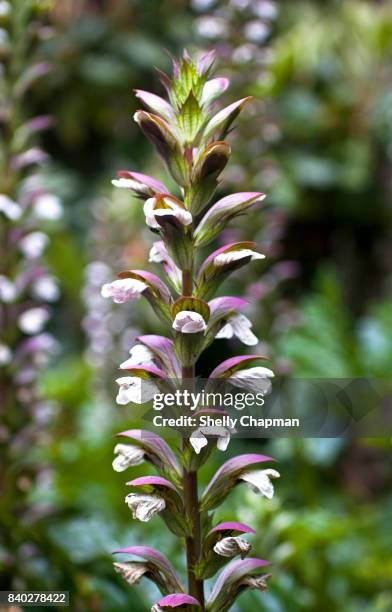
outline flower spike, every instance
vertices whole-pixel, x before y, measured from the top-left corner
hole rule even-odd
[[[135,91],[136,96],[148,109],[136,111],[134,118],[161,157],[178,189],[172,193],[159,180],[141,173],[121,170],[113,183],[116,187],[129,190],[142,200],[146,224],[159,238],[151,247],[149,261],[160,265],[169,285],[155,274],[141,270],[127,270],[119,274],[118,280],[103,285],[102,295],[120,303],[146,298],[166,328],[169,337],[152,334],[140,335],[119,367],[123,375],[116,380],[119,387],[116,403],[146,402],[170,392],[170,401],[153,402],[164,422],[177,427],[176,416],[183,416],[182,399],[196,398],[199,390],[195,374],[196,364],[203,351],[216,339],[237,338],[249,347],[259,343],[250,320],[243,314],[248,302],[237,296],[214,297],[214,293],[230,274],[251,262],[265,259],[254,242],[244,241],[220,246],[198,266],[199,250],[219,237],[230,222],[264,200],[265,194],[257,191],[236,193],[212,200],[231,155],[231,147],[224,139],[251,98],[246,97],[216,111],[216,100],[228,89],[229,81],[224,77],[211,75],[215,54],[209,51],[195,62],[186,50],[179,59],[172,58],[172,72],[170,76],[158,71],[169,100],[141,89]],[[152,464],[159,474],[138,476],[125,483],[132,489],[125,498],[134,518],[144,523],[158,515],[175,535],[185,539],[188,585],[186,592],[168,559],[153,549],[137,546],[117,550],[138,558],[115,563],[115,570],[132,586],[144,577],[154,582],[164,596],[151,607],[152,612],[164,612],[172,609],[211,612],[226,612],[245,589],[265,590],[268,575],[260,573],[268,561],[249,557],[252,545],[248,538],[255,532],[253,528],[235,520],[213,525],[213,510],[224,501],[234,487],[245,484],[268,500],[274,495],[272,480],[280,475],[275,469],[260,465],[274,460],[269,456],[251,453],[233,457],[222,464],[199,498],[197,472],[215,449],[225,453],[235,429],[222,406],[209,405],[210,400],[205,395],[190,408],[191,420],[185,429],[178,457],[162,437],[146,430],[133,429],[120,433],[115,449],[114,471],[121,472],[145,462]],[[227,387],[265,394],[270,392],[273,372],[260,362],[266,358],[256,353],[226,359],[213,369],[204,390],[207,394]],[[204,581],[221,570],[207,602],[204,593]]]

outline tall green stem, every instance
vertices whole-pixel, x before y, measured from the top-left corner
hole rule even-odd
[[[197,579],[194,572],[194,568],[200,557],[201,551],[201,525],[198,494],[198,481],[197,472],[184,470],[183,479],[183,484],[185,511],[191,523],[192,535],[186,538],[187,571],[188,575],[188,587],[189,593],[197,599],[201,605],[202,610],[204,610],[204,592],[203,581]],[[193,284],[192,270],[188,271],[183,271],[182,280],[182,290],[183,296],[192,296]],[[182,367],[183,386],[193,387],[195,374],[195,366]],[[189,440],[184,437],[183,444],[183,449],[184,455],[189,449]]]

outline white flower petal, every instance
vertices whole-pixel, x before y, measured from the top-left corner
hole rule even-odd
[[[152,351],[145,346],[141,344],[136,344],[130,351],[131,357],[127,359],[127,360],[120,364],[120,369],[126,369],[138,365],[155,366],[154,355]]]
[[[225,253],[221,253],[214,258],[214,263],[216,267],[224,266],[236,261],[249,257],[253,260],[264,259],[266,256],[250,249],[240,249],[238,250],[229,251]]]
[[[191,311],[182,311],[177,313],[172,326],[175,330],[184,333],[197,333],[205,331],[207,327],[206,323],[203,317],[198,313]]]
[[[199,428],[190,435],[189,441],[193,448],[196,453],[196,454],[200,454],[201,450],[208,444],[208,441]]]
[[[116,398],[116,402],[121,405],[125,405],[131,402],[141,404],[150,401],[158,391],[157,386],[152,381],[144,380],[138,377],[127,376],[116,379],[116,382],[119,386],[118,394]]]
[[[242,314],[237,314],[230,317],[229,321],[232,327],[234,335],[241,341],[245,344],[249,346],[254,345],[258,343],[258,339],[255,335],[251,330],[252,324],[250,320],[246,316]]]
[[[218,339],[229,339],[235,336],[246,345],[251,346],[258,343],[258,339],[251,330],[252,324],[250,320],[245,316],[241,314],[236,314],[231,316],[215,337]]]
[[[172,207],[174,208],[165,209],[163,208],[154,210],[154,216],[168,216],[166,215],[174,216],[182,225],[186,226],[192,224],[192,216],[190,212],[185,210],[180,207]]]
[[[101,293],[102,297],[107,298],[112,298],[115,303],[123,303],[127,301],[139,299],[143,291],[148,288],[147,284],[137,279],[127,278],[116,280],[110,283],[107,283],[102,286]]]
[[[142,449],[136,446],[128,444],[117,444],[114,449],[114,453],[118,455],[115,458],[112,463],[113,469],[117,472],[121,472],[125,470],[129,467],[139,465],[144,462],[144,457],[145,453]]]
[[[230,433],[234,433],[235,430],[230,431],[229,429],[221,426],[207,426],[205,427],[201,427],[196,430],[192,433],[190,437],[190,441],[196,453],[199,454],[202,448],[206,446],[208,443],[206,436],[209,436],[217,438],[217,446],[218,450],[222,451],[226,451],[230,441]]]
[[[168,255],[166,249],[161,241],[154,243],[150,250],[149,255],[149,262],[158,263],[163,263],[166,259]]]
[[[249,542],[239,535],[235,537],[228,537],[224,538],[216,543],[214,547],[214,550],[218,555],[230,558],[234,557],[240,554],[242,559],[251,551],[251,546]]]
[[[273,469],[268,469],[264,470],[258,470],[246,472],[242,474],[239,478],[244,481],[250,484],[253,491],[262,495],[263,495],[269,499],[272,499],[274,492],[274,488],[271,482],[270,478],[276,478],[280,477],[280,473]]]
[[[133,585],[138,583],[139,581],[149,570],[148,566],[143,564],[139,562],[127,562],[121,563],[115,562],[113,566],[116,572],[120,574],[126,581],[128,584]]]
[[[227,449],[229,445],[230,441],[230,432],[226,429],[226,433],[218,437],[217,442],[217,449],[223,452],[225,452]]]
[[[165,500],[157,495],[147,494],[141,494],[131,493],[126,496],[125,501],[132,512],[133,518],[143,522],[147,522],[154,516],[166,508]]]
[[[155,218],[154,211],[154,207],[156,199],[153,197],[154,198],[149,198],[145,201],[143,209],[145,215],[145,219],[148,226],[154,229],[159,229],[159,225]]]
[[[111,181],[112,185],[118,188],[130,189],[134,189],[136,190],[140,189],[141,185],[141,183],[132,179],[128,178],[118,178],[120,179],[115,179]]]
[[[156,219],[157,216],[174,215],[182,225],[186,226],[192,224],[193,219],[192,214],[181,206],[180,206],[170,197],[163,198],[164,207],[160,207],[156,208],[157,199],[153,197],[146,200],[143,207],[147,225],[154,229],[159,229],[160,226]]]
[[[218,339],[230,339],[234,336],[234,331],[232,326],[228,321],[221,329],[216,335],[215,338]]]
[[[236,386],[252,391],[266,394],[270,392],[272,387],[271,383],[269,379],[274,376],[274,373],[268,368],[260,366],[236,371],[235,373],[230,376],[229,380]]]

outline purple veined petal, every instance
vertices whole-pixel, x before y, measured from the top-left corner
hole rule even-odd
[[[216,378],[225,377],[231,375],[235,370],[240,369],[249,364],[259,360],[265,360],[266,357],[259,355],[245,355],[239,356],[232,357],[224,361],[215,368],[211,373],[209,378],[213,379]]]
[[[218,297],[208,302],[210,309],[211,319],[215,320],[233,311],[237,311],[247,306],[249,303],[248,301],[238,297],[232,296],[221,296],[223,297]]]
[[[215,54],[216,56],[215,50],[210,50],[202,55],[197,62],[197,72],[201,75],[208,71],[211,67],[215,60]]]
[[[260,202],[265,199],[266,195],[261,192],[239,192],[227,196],[221,199],[212,206],[204,216],[198,228],[204,226],[209,220],[224,214],[230,215],[236,212],[241,212],[258,202]]]
[[[251,453],[237,456],[230,459],[223,464],[217,471],[205,489],[201,499],[201,508],[204,510],[211,509],[223,501],[237,483],[238,478],[243,470],[247,470],[249,466],[270,461],[274,461],[274,459],[265,455]]]
[[[219,479],[225,476],[236,472],[255,464],[271,461],[275,461],[272,457],[256,453],[249,453],[241,455],[232,458],[226,461],[217,471],[209,483],[205,492]]]
[[[250,533],[255,534],[256,530],[249,526],[240,522],[232,521],[224,522],[220,523],[211,529],[208,535],[218,532],[225,531],[244,533]]]
[[[224,210],[247,202],[261,200],[267,196],[261,192],[238,192],[224,197],[219,200],[213,206],[208,212],[207,214],[209,214],[213,207],[217,210]]]
[[[131,179],[141,183],[152,189],[156,193],[168,194],[169,192],[165,186],[161,182],[154,178],[148,175],[143,174],[138,172],[123,170],[119,170],[116,175],[120,178]]]
[[[144,345],[157,355],[164,365],[171,376],[180,378],[181,374],[181,367],[175,353],[174,344],[172,340],[163,336],[155,335],[145,335],[137,337],[136,340]]]
[[[203,88],[200,103],[202,105],[209,104],[226,91],[230,83],[229,79],[222,77],[217,77],[206,82]]]
[[[225,245],[217,249],[210,254],[204,261],[200,268],[199,276],[201,275],[210,264],[213,264],[214,259],[219,255],[228,251],[235,250],[239,250],[247,248],[251,249],[256,248],[256,242],[247,241],[243,242],[232,243]]]
[[[214,601],[222,590],[245,576],[249,573],[266,566],[270,565],[269,561],[255,558],[245,558],[247,559],[233,561],[224,569],[218,577],[208,600],[208,604]]]
[[[115,437],[125,437],[130,439],[137,443],[145,449],[147,455],[151,456],[154,464],[154,457],[159,459],[160,463],[164,465],[168,464],[174,471],[177,476],[182,477],[182,470],[178,461],[174,453],[163,438],[156,434],[147,430],[137,429],[133,429],[117,433]]]
[[[127,368],[121,368],[121,371],[129,372],[130,374],[134,374],[135,376],[139,376],[142,378],[148,379],[156,377],[163,379],[166,379],[167,377],[166,373],[162,370],[158,368],[153,366],[141,365],[137,365]]]
[[[241,111],[252,99],[252,97],[247,97],[237,101],[226,107],[213,116],[207,124],[204,131],[203,137],[206,141],[219,130],[224,133],[218,137],[220,138],[225,135],[225,133],[235,119]]]
[[[117,549],[112,552],[112,554],[130,554],[143,559],[157,566],[162,571],[165,576],[169,578],[174,587],[179,591],[183,591],[183,587],[179,579],[175,570],[169,560],[161,553],[155,549],[147,546],[137,545],[133,546]]]
[[[126,482],[126,485],[135,487],[142,486],[153,486],[169,488],[175,491],[177,491],[176,487],[168,480],[162,477],[158,476],[150,475],[152,476],[146,476],[137,478],[130,481]]]
[[[165,608],[174,608],[182,606],[196,606],[200,607],[200,603],[193,597],[186,594],[179,593],[177,594],[167,595],[157,602],[156,602],[158,606]]]
[[[170,104],[165,100],[161,97],[154,94],[150,92],[145,91],[136,89],[134,90],[136,97],[140,99],[152,112],[162,116],[165,120],[171,121],[175,116],[174,110]]]

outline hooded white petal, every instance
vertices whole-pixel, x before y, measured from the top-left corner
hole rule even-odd
[[[208,443],[206,436],[211,436],[217,438],[217,446],[218,450],[225,452],[230,442],[230,433],[234,433],[234,430],[231,431],[227,428],[219,426],[208,426],[206,427],[201,427],[194,431],[190,436],[189,440],[196,453],[199,454],[203,447],[205,447]]]
[[[266,256],[250,249],[238,249],[240,250],[227,251],[229,252],[219,254],[214,258],[214,262],[215,266],[224,266],[233,262],[240,260],[244,258],[251,257],[251,260],[264,259]]]
[[[142,578],[149,570],[148,565],[138,562],[127,562],[121,563],[117,562],[113,564],[115,571],[121,575],[125,579],[128,584],[133,585],[139,582],[140,578]]]
[[[153,352],[145,346],[141,344],[136,344],[130,351],[131,357],[127,359],[127,360],[120,364],[120,369],[126,369],[133,366],[138,365],[142,365],[153,366],[155,365]]]
[[[175,217],[182,225],[186,226],[192,224],[192,216],[190,212],[178,206],[174,207],[168,208],[161,208],[155,209],[154,213],[155,217],[158,216],[163,216],[170,215]]]
[[[228,537],[224,538],[216,543],[214,547],[214,550],[218,555],[231,558],[236,556],[240,553],[242,560],[249,553],[252,547],[250,543],[241,536],[235,537]]]
[[[270,392],[272,387],[271,383],[269,379],[275,375],[269,368],[259,366],[256,367],[240,370],[231,375],[229,379],[234,385],[251,391],[265,394]]]
[[[123,303],[127,301],[139,299],[143,291],[148,288],[147,284],[137,279],[129,278],[115,280],[111,283],[107,283],[102,286],[101,293],[102,297],[107,298],[112,298],[115,303]]]
[[[149,255],[149,262],[158,263],[162,263],[167,260],[168,254],[166,249],[164,246],[163,242],[159,241],[154,243],[150,250]]]
[[[131,402],[141,404],[150,401],[158,391],[157,386],[152,381],[144,380],[138,377],[127,376],[116,379],[116,382],[119,386],[118,394],[116,398],[116,402],[121,405],[125,405]]]
[[[114,453],[117,454],[112,464],[113,468],[116,472],[121,472],[125,470],[129,467],[139,465],[144,462],[144,457],[145,453],[142,449],[136,446],[128,444],[117,444],[114,449]]]
[[[165,500],[157,495],[151,494],[141,494],[131,493],[126,496],[125,501],[132,512],[132,517],[146,523],[155,515],[165,509],[166,505]]]
[[[201,429],[196,429],[191,435],[189,439],[189,441],[193,448],[196,453],[196,454],[200,454],[201,450],[208,444],[208,441],[201,431]]]
[[[265,470],[258,470],[246,472],[242,474],[239,478],[250,484],[253,491],[261,494],[265,496],[269,499],[272,499],[274,492],[274,488],[271,482],[271,478],[276,478],[280,477],[280,473],[273,469],[267,469]]]
[[[149,256],[149,262],[164,264],[165,270],[166,273],[176,288],[180,290],[182,281],[182,273],[173,260],[169,255],[163,241],[159,241],[154,243],[150,251]]]
[[[186,226],[191,224],[193,220],[191,213],[182,207],[175,203],[171,198],[164,198],[165,208],[155,208],[156,198],[153,197],[146,200],[144,204],[144,212],[147,225],[154,229],[159,229],[160,226],[156,219],[157,216],[174,215],[179,220],[182,225]]]
[[[230,442],[230,431],[226,429],[224,433],[222,435],[218,436],[217,443],[217,449],[223,452],[225,452],[227,449]]]
[[[141,183],[132,179],[128,178],[118,178],[120,179],[115,179],[111,181],[113,185],[114,186],[118,188],[133,189],[137,190],[141,188]]]
[[[229,339],[235,336],[246,345],[251,346],[258,343],[258,339],[251,330],[252,324],[250,320],[245,315],[239,314],[235,314],[228,319],[228,321],[217,334],[216,338],[220,339],[224,338]]]
[[[201,314],[191,311],[182,311],[177,313],[172,326],[175,330],[184,333],[197,333],[205,331],[207,326],[205,321]]]
[[[155,218],[154,211],[154,207],[156,199],[153,197],[154,198],[149,198],[145,201],[143,209],[144,210],[145,218],[146,222],[148,226],[154,229],[159,229],[159,225]]]

